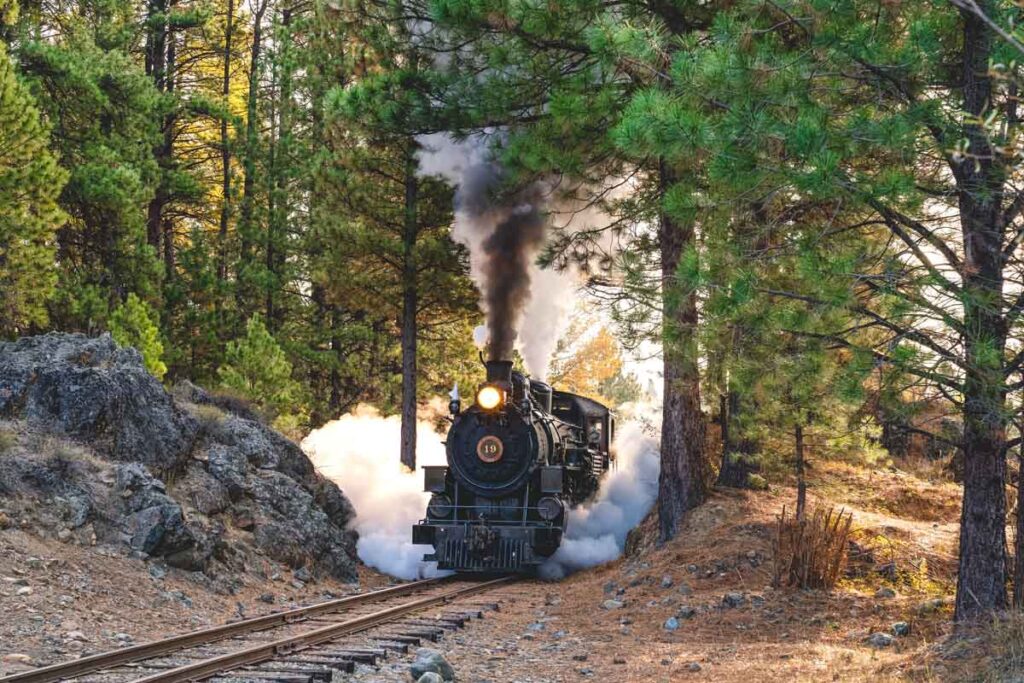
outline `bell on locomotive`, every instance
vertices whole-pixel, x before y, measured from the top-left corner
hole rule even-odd
[[[611,463],[609,447],[614,421],[608,408],[590,399],[567,392],[554,391],[551,386],[513,370],[512,360],[486,361],[486,380],[477,387],[473,404],[463,411],[457,387],[450,394],[451,425],[446,438],[447,466],[425,467],[425,491],[432,494],[423,520],[413,527],[413,542],[435,548],[423,559],[437,562],[439,568],[468,572],[502,572],[531,571],[558,549],[568,521],[567,509],[593,495]]]

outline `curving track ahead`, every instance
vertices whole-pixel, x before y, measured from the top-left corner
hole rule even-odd
[[[416,613],[498,588],[517,580],[514,576],[484,581],[461,581],[450,579],[428,579],[240,621],[85,657],[0,678],[0,683],[45,683],[74,679],[83,683],[171,683],[214,678],[223,681],[277,681],[281,683],[299,683],[330,679],[334,671],[351,672],[357,662],[374,663],[389,651],[403,651],[425,639],[436,640],[448,629],[460,627],[466,620],[483,615],[480,606],[444,613],[432,619],[411,618]]]

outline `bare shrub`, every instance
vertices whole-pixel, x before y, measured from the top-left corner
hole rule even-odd
[[[806,589],[830,589],[835,585],[846,561],[848,541],[852,523],[852,515],[841,510],[836,512],[834,508],[816,509],[801,518],[788,517],[784,506],[779,518],[773,546],[774,566],[773,585]]]

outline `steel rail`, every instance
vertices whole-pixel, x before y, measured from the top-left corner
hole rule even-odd
[[[383,589],[229,623],[120,649],[96,654],[72,661],[59,663],[1,677],[0,683],[49,683],[116,666],[171,653],[175,651],[220,640],[241,634],[253,632],[301,621],[320,614],[336,612],[343,608],[375,601],[383,598],[401,596],[447,580],[434,578],[422,580]]]
[[[253,646],[245,649],[178,667],[135,680],[134,683],[189,683],[242,667],[261,663],[279,656],[286,656],[313,646],[334,640],[342,636],[354,634],[394,620],[405,615],[434,605],[447,603],[455,599],[487,591],[498,586],[518,580],[518,576],[507,576],[485,582],[445,592],[439,595],[423,597],[400,605],[296,635]]]

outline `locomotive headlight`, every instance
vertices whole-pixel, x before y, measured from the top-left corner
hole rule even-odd
[[[538,502],[538,513],[541,518],[546,521],[551,521],[557,518],[563,512],[563,506],[560,500],[554,497],[543,497]]]
[[[436,494],[432,496],[428,506],[428,512],[432,517],[439,518],[447,517],[451,514],[452,508],[452,501],[447,495],[441,494]]]
[[[479,406],[486,410],[494,409],[500,405],[502,396],[500,390],[493,386],[484,386],[477,392],[476,401]]]

